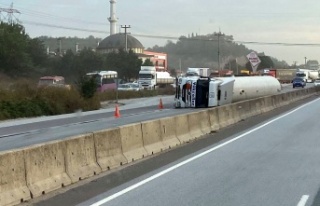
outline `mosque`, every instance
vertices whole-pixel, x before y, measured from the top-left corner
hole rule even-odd
[[[144,61],[147,59],[151,60],[155,66],[157,71],[167,71],[167,53],[160,53],[149,51],[144,50],[144,47],[140,41],[133,36],[127,33],[117,33],[117,25],[118,19],[116,16],[116,0],[110,0],[110,16],[108,19],[110,23],[110,35],[101,41],[96,49],[97,52],[102,53],[118,52],[120,49],[124,49],[131,50],[138,55],[138,57]]]

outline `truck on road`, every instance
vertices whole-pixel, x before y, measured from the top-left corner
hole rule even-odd
[[[319,79],[319,72],[316,70],[302,69],[298,69],[296,73],[296,76],[299,77],[303,78],[306,83],[310,82],[314,82],[317,79]]]
[[[264,75],[269,75],[275,77],[279,82],[283,84],[284,83],[291,83],[291,82],[296,76],[297,69],[268,69],[264,71]]]
[[[145,89],[154,89],[168,86],[174,84],[175,80],[175,78],[169,75],[171,74],[167,72],[158,72],[154,66],[141,66],[141,70],[139,72],[139,77],[138,81],[139,85]]]

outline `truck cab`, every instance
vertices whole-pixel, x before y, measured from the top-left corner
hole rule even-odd
[[[227,79],[223,81],[218,79],[211,79],[207,77],[191,76],[181,77],[176,79],[176,83],[175,106],[177,108],[185,108],[189,107],[196,108],[204,108],[217,106],[227,104],[232,102],[233,86],[234,78]]]
[[[139,72],[139,77],[138,81],[139,85],[145,89],[155,89],[155,87],[157,83],[157,75],[156,68],[153,66],[141,66],[141,70]]]

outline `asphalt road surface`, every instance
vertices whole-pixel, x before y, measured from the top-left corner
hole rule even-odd
[[[320,145],[319,124],[320,98],[312,97],[307,99],[246,120],[221,130],[215,134],[211,134],[199,140],[181,147],[124,167],[120,170],[115,170],[88,180],[59,192],[50,194],[27,204],[44,205],[129,205],[133,206],[154,205],[202,205],[245,206],[296,205],[300,206],[317,204],[318,198],[318,191],[320,184]]]
[[[121,116],[120,118],[114,118],[115,105],[112,105],[108,108],[96,111],[81,113],[83,112],[78,112],[71,114],[48,117],[44,117],[27,119],[23,119],[15,121],[8,121],[0,123],[0,151],[2,151],[19,148],[32,145],[65,138],[81,134],[115,127],[132,123],[181,114],[193,110],[191,109],[179,110],[173,108],[173,96],[167,96],[163,97],[145,98],[124,101],[126,104],[119,107]],[[159,109],[157,104],[159,103],[159,98],[163,99],[164,109]]]

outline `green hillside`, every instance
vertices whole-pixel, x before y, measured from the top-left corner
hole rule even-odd
[[[74,53],[76,50],[76,44],[80,50],[84,50],[82,49],[87,48],[95,49],[100,41],[101,41],[101,38],[96,38],[92,36],[86,37],[88,38],[68,37],[62,37],[58,38],[43,36],[39,37],[39,38],[43,43],[45,47],[45,48],[49,48],[50,52],[58,52],[60,47],[60,40],[61,42],[61,50],[64,54],[67,50],[71,49]]]

